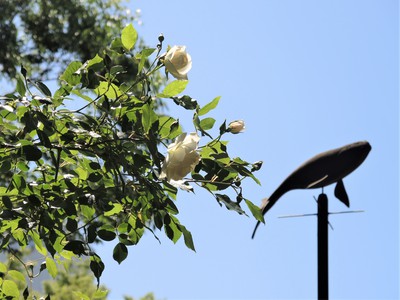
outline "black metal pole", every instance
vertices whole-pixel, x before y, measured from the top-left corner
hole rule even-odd
[[[329,299],[329,295],[328,266],[328,199],[325,193],[321,193],[318,198],[318,299],[320,300],[325,299]]]

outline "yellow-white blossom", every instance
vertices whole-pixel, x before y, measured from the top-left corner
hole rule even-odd
[[[186,51],[186,46],[173,46],[166,54],[164,58],[164,64],[168,72],[173,75],[177,79],[182,79],[186,80],[188,79],[187,75],[190,70],[192,66],[192,62],[191,57]]]
[[[162,179],[166,178],[169,180],[176,180],[174,181],[182,180],[186,175],[194,170],[195,166],[199,163],[200,159],[200,155],[197,151],[198,144],[200,137],[195,133],[183,133],[177,137],[173,143],[168,146],[167,155],[163,163],[161,173],[159,177]]]

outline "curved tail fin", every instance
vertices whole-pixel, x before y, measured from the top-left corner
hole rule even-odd
[[[251,238],[254,239],[256,231],[261,222],[259,220],[256,225],[252,234]]]

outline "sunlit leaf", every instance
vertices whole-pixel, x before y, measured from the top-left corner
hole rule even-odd
[[[214,125],[216,120],[212,118],[206,118],[200,121],[200,126],[203,130],[207,130],[212,129]]]
[[[4,280],[1,288],[3,293],[7,296],[12,297],[19,298],[20,294],[17,284],[13,281],[9,280]]]
[[[103,58],[101,58],[97,53],[96,56],[88,61],[87,68],[92,68],[96,70],[97,72],[97,66],[102,66],[103,64]]]
[[[82,63],[77,61],[73,61],[75,62],[71,62],[67,68],[64,72],[60,77],[60,80],[64,80],[65,81],[69,84],[73,86],[79,84],[81,79],[81,75],[80,74],[76,74],[76,72],[82,65]]]
[[[168,98],[173,97],[183,92],[185,89],[189,81],[187,80],[175,80],[168,84],[161,93],[157,95],[157,97],[164,98]]]
[[[29,232],[30,237],[31,235],[33,242],[34,240],[35,247],[38,252],[44,256],[48,255],[47,254],[47,251],[45,247],[43,245],[42,241],[39,236],[39,234],[35,231],[33,230]]]
[[[5,264],[1,262],[0,263],[0,273],[5,273],[3,274],[7,273],[7,268]]]
[[[97,289],[93,296],[94,299],[101,299],[106,298],[106,297],[108,294],[108,290]]]
[[[20,283],[25,283],[25,278],[24,274],[16,270],[9,270],[7,274],[15,280],[22,282]]]
[[[122,95],[121,91],[120,91],[118,86],[116,84],[107,82],[105,81],[101,81],[99,85],[95,90],[96,94],[99,95],[104,95],[110,99],[114,99]]]
[[[82,292],[78,291],[73,291],[72,293],[78,298],[76,299],[85,300],[91,300],[90,297]]]
[[[219,95],[218,97],[214,98],[211,102],[207,104],[198,111],[198,115],[201,116],[206,114],[217,106],[221,98]]]
[[[123,210],[123,206],[121,204],[117,203],[113,203],[112,205],[113,207],[112,209],[104,213],[104,216],[111,216],[119,213]]]
[[[56,262],[55,264],[54,260],[49,257],[47,257],[45,261],[46,261],[46,268],[50,275],[54,278],[56,277],[58,272]]]
[[[134,46],[138,38],[138,35],[132,24],[128,24],[122,31],[121,36],[121,40],[122,44],[126,50],[130,51]]]
[[[257,206],[255,205],[250,201],[246,199],[245,201],[252,214],[256,219],[257,220],[263,223],[265,223],[265,222],[261,209]]]

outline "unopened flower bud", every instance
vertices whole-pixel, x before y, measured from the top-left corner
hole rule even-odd
[[[227,131],[232,133],[235,134],[242,132],[245,130],[245,124],[243,120],[238,120],[231,122],[228,126],[228,127]]]
[[[164,40],[164,37],[162,33],[158,36],[159,43],[160,42],[161,44]]]
[[[259,161],[254,163],[253,162],[251,172],[257,171],[262,167],[263,161]]]

